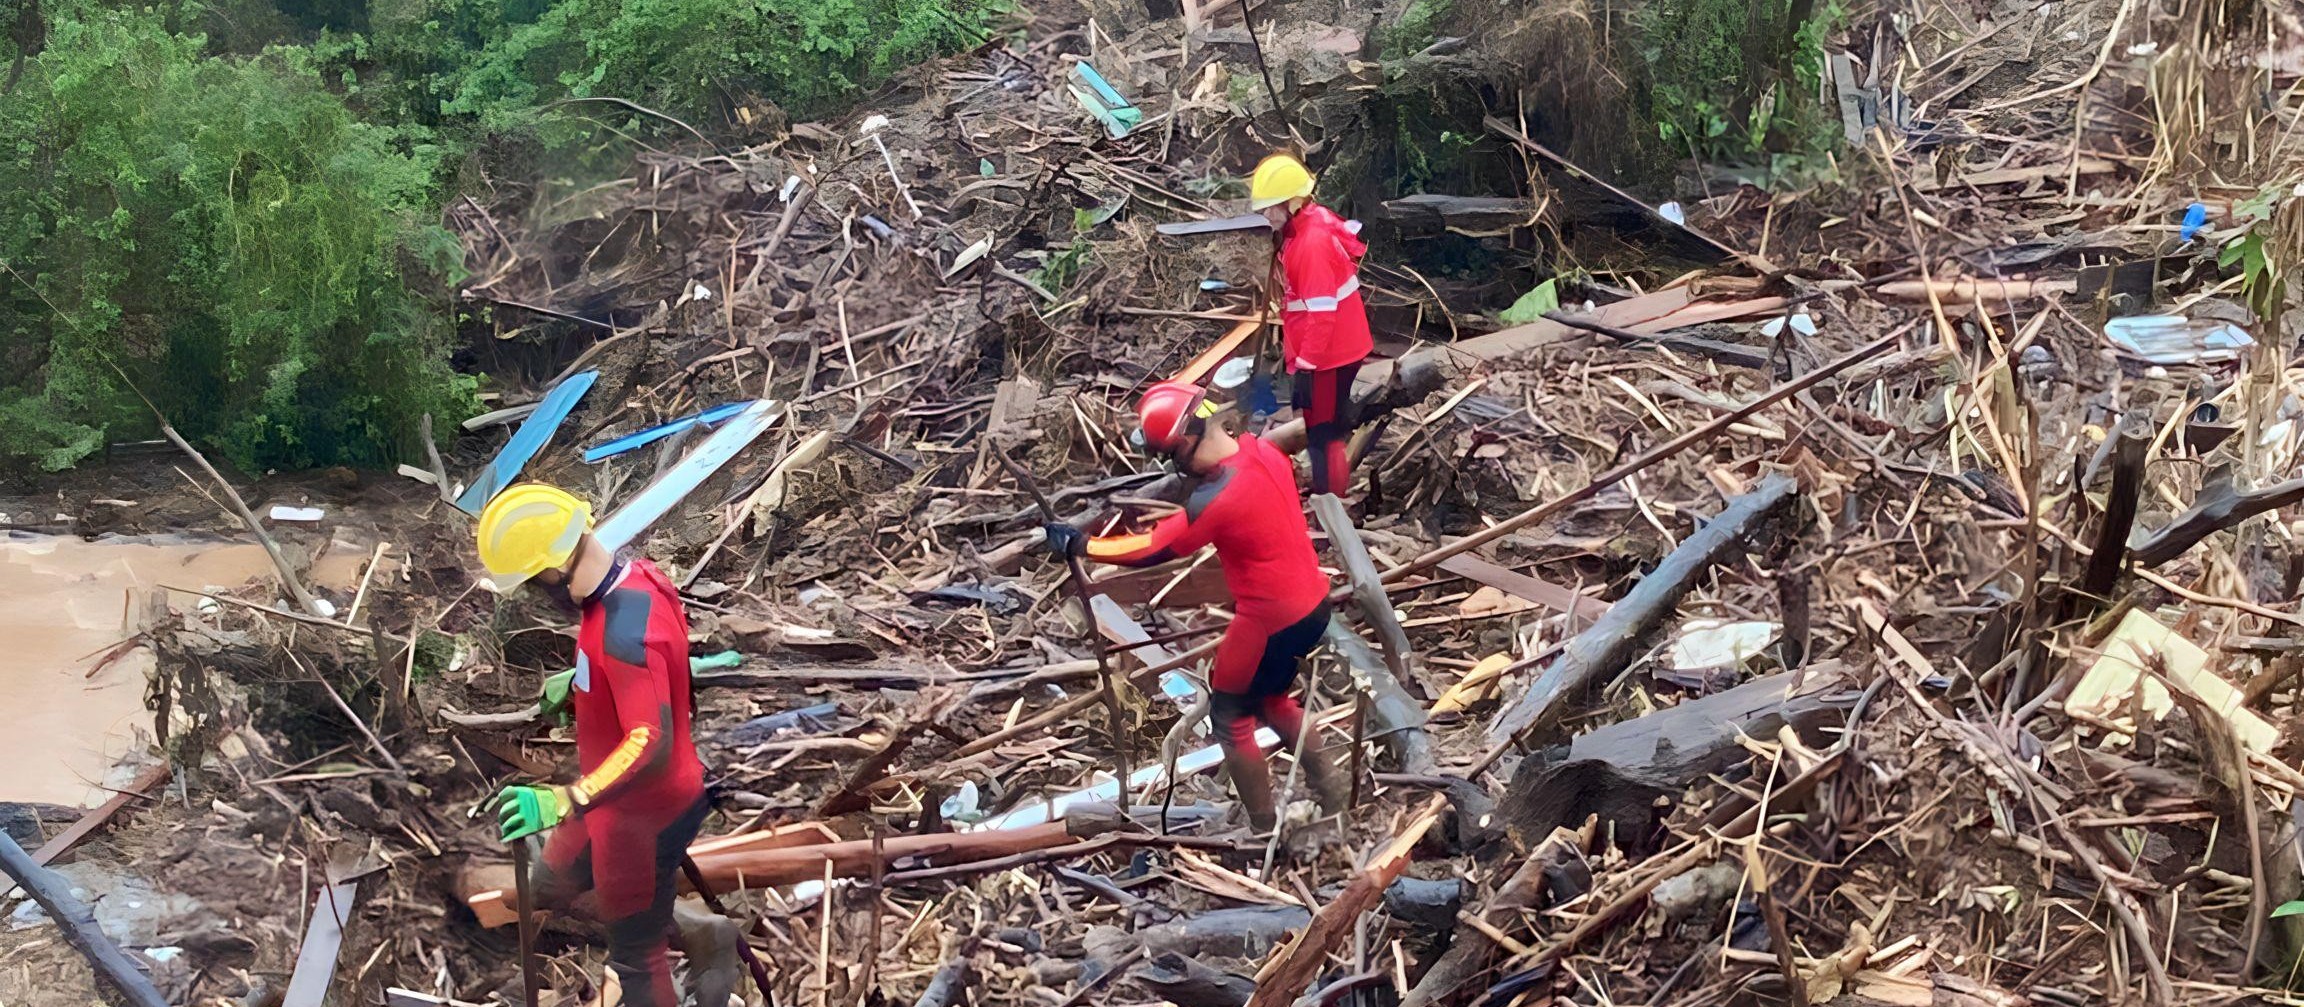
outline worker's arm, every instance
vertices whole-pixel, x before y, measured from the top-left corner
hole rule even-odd
[[[1192,520],[1184,511],[1177,511],[1155,522],[1149,530],[1140,533],[1089,538],[1085,544],[1085,557],[1098,562],[1131,567],[1147,567],[1161,564],[1196,550],[1204,541],[1185,546],[1185,540],[1192,537]]]
[[[649,776],[668,763],[671,753],[673,707],[669,687],[671,676],[662,649],[649,646],[646,637],[653,605],[663,603],[648,592],[637,590],[614,590],[601,600],[607,607],[600,659],[591,671],[610,691],[614,712],[625,737],[610,755],[571,788],[578,809],[588,809],[613,796],[637,779]]]
[[[1225,466],[1212,478],[1199,482],[1183,507],[1158,519],[1148,530],[1138,533],[1090,538],[1068,525],[1048,525],[1050,546],[1061,552],[1070,552],[1098,562],[1131,567],[1155,566],[1192,553],[1210,543],[1214,527],[1221,519],[1217,505],[1236,470]]]

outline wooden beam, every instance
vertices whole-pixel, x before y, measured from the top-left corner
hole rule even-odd
[[[1500,715],[1488,733],[1491,744],[1517,739],[1554,724],[1563,713],[1568,700],[1618,672],[1630,660],[1641,640],[1675,611],[1678,602],[1712,567],[1743,550],[1742,537],[1793,500],[1797,484],[1790,476],[1779,473],[1767,477],[1753,490],[1737,498],[1712,521],[1686,539],[1603,617],[1567,643],[1561,656]]]
[[[1444,797],[1429,798],[1404,830],[1356,871],[1336,898],[1320,908],[1309,924],[1291,942],[1269,958],[1256,977],[1256,989],[1246,1007],[1288,1007],[1307,988],[1326,963],[1329,953],[1354,932],[1358,919],[1381,900],[1387,887],[1411,864],[1413,848],[1436,823],[1448,805]]]
[[[823,845],[839,842],[841,837],[819,822],[802,822],[778,826],[764,831],[699,840],[688,847],[688,855],[693,858],[761,850]],[[502,864],[470,870],[460,881],[467,903],[483,928],[494,928],[516,922],[517,914],[511,903],[512,878],[510,868]]]

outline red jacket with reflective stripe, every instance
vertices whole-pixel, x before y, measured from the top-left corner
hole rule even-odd
[[[1283,232],[1279,256],[1285,288],[1282,316],[1283,349],[1286,366],[1292,371],[1334,368],[1362,360],[1372,351],[1372,339],[1359,289],[1356,267],[1368,248],[1357,235],[1359,223],[1345,221],[1328,208],[1311,203],[1291,217]]]
[[[691,712],[688,625],[677,589],[653,563],[637,558],[613,573],[597,594],[583,602],[578,628],[576,665],[571,696],[579,765],[594,799],[593,814],[608,808],[620,813],[674,815],[686,810],[704,793],[703,770],[690,733]],[[636,729],[647,729],[629,748]]]

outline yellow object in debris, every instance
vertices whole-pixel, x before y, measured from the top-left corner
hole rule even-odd
[[[2252,752],[2269,752],[2277,742],[2278,730],[2258,714],[2244,707],[2242,692],[2208,668],[2208,652],[2141,611],[2130,610],[2106,641],[2102,653],[2063,703],[2067,713],[2094,721],[2121,733],[2133,734],[2139,726],[2129,715],[2132,703],[2158,722],[2174,708],[2173,698],[2160,678],[2146,673],[2154,669],[2229,720],[2240,742]]]
[[[1462,711],[1496,694],[1500,673],[1512,664],[1512,659],[1509,654],[1497,653],[1482,659],[1459,680],[1434,702],[1430,712],[1436,714]]]

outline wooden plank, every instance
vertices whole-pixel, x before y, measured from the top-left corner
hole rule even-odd
[[[322,1007],[335,974],[344,934],[354,907],[358,885],[354,880],[324,886],[316,899],[282,1007]]]
[[[1325,964],[1330,953],[1352,934],[1360,917],[1380,901],[1385,889],[1411,864],[1413,848],[1436,823],[1448,805],[1444,796],[1430,798],[1408,826],[1352,876],[1341,893],[1316,913],[1310,923],[1289,944],[1272,955],[1256,977],[1256,990],[1246,1007],[1288,1007],[1303,993]]]
[[[1108,596],[1099,594],[1092,597],[1091,608],[1099,632],[1148,667],[1160,666],[1174,660],[1174,654],[1162,645],[1144,642],[1150,639],[1149,633]]]
[[[1450,557],[1439,564],[1440,569],[1563,613],[1569,614],[1586,623],[1596,620],[1610,609],[1609,603],[1537,577],[1508,569],[1467,553]]]
[[[149,789],[172,777],[172,770],[165,762],[147,768],[124,789],[117,792],[103,804],[83,816],[31,854],[34,864],[45,866],[69,851],[88,836],[103,826],[129,802],[141,798]]]
[[[1172,380],[1196,384],[1239,350],[1264,324],[1262,318],[1239,323],[1216,342],[1174,375]]]
[[[840,842],[840,837],[826,826],[815,821],[782,825],[757,832],[700,840],[690,845],[687,852],[691,858],[823,845]],[[512,903],[511,872],[507,866],[496,865],[476,870],[472,875],[473,883],[484,886],[467,894],[466,901],[483,928],[495,928],[516,922],[518,915]]]
[[[1184,236],[1240,230],[1269,229],[1269,223],[1261,213],[1229,217],[1157,224],[1155,232],[1167,236]]]

